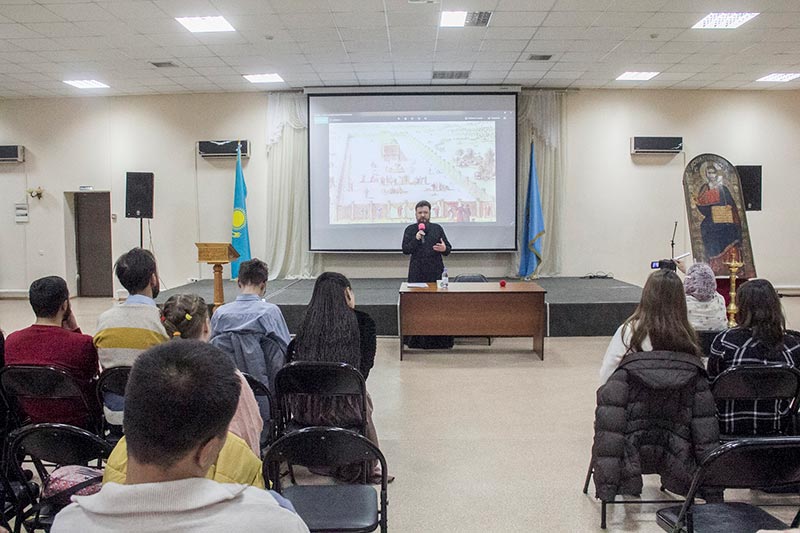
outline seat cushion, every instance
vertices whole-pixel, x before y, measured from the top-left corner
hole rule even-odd
[[[376,490],[368,485],[323,485],[321,486],[291,486],[282,490],[282,495],[292,502],[298,514],[312,531],[326,530],[347,531],[373,531],[379,525],[378,508],[378,499]]]
[[[735,503],[703,504],[693,506],[693,516],[694,532],[699,533],[755,533],[762,529],[785,529],[789,526],[758,507],[745,503]],[[659,526],[666,531],[672,531],[682,506],[673,506],[657,511],[656,515]],[[687,531],[685,522],[681,531]]]

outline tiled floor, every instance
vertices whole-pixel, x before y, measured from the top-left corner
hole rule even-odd
[[[397,338],[379,338],[377,360],[368,382],[375,406],[375,423],[395,482],[390,485],[389,527],[394,532],[512,532],[599,531],[599,503],[580,492],[590,455],[598,367],[609,338],[547,338],[544,362],[525,350],[530,342],[524,339],[496,339],[492,347],[465,346],[446,353],[409,352],[401,364]],[[655,506],[610,506],[608,531],[661,532],[654,520]],[[29,325],[34,318],[26,301],[0,300],[0,326],[7,332]],[[112,303],[107,299],[74,299],[73,309],[84,332],[92,334],[97,315]],[[800,330],[800,298],[783,299],[789,327]],[[655,479],[648,479],[644,498],[660,497]],[[793,516],[799,502],[789,499],[794,508],[772,508],[785,519]],[[732,495],[745,499],[765,497],[760,494],[741,491]]]

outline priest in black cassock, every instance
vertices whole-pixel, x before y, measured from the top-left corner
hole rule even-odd
[[[415,207],[416,223],[409,225],[404,232],[402,247],[403,253],[411,256],[409,265],[408,282],[435,282],[442,277],[444,266],[442,256],[449,255],[452,247],[440,225],[430,222],[431,204],[424,200],[417,203]],[[453,347],[453,336],[407,336],[402,340],[411,348],[434,349],[448,349]],[[424,224],[424,229],[420,229],[420,224]]]

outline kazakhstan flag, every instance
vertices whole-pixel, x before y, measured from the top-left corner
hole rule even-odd
[[[232,224],[232,245],[239,254],[239,258],[231,264],[232,279],[238,278],[240,262],[251,260],[246,204],[247,190],[242,168],[241,157],[241,144],[238,145],[237,150],[236,172]]]
[[[524,278],[535,277],[542,260],[541,249],[542,241],[545,231],[538,185],[538,178],[535,161],[533,144],[531,144],[531,153],[529,182],[525,213],[523,246],[519,271],[519,275]]]

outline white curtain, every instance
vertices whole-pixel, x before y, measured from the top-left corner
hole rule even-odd
[[[558,275],[561,270],[560,234],[561,226],[561,209],[564,199],[564,174],[566,166],[566,93],[554,91],[521,92],[518,101],[518,174],[519,179],[518,194],[518,242],[523,246],[524,217],[529,180],[531,143],[534,147],[535,157],[545,230],[542,245],[542,264],[538,271],[538,276],[549,276]],[[520,259],[520,252],[515,253],[512,276],[518,274]]]
[[[266,192],[267,225],[266,260],[269,266],[270,278],[307,278],[316,276],[319,269],[318,254],[308,253],[309,241],[308,229],[309,225],[307,155],[308,143],[307,136],[308,120],[306,95],[295,93],[269,93],[267,105],[267,183]]]

